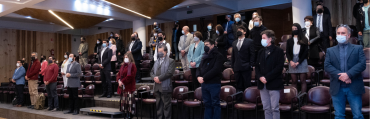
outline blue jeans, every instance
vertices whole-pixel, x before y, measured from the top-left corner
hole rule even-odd
[[[335,111],[335,119],[345,119],[345,114],[346,100],[348,100],[350,106],[352,111],[353,117],[353,119],[364,119],[361,109],[362,109],[362,95],[354,94],[351,92],[350,88],[342,88],[342,86],[339,90],[338,94],[334,95],[332,95],[333,104]]]
[[[220,96],[221,84],[203,84],[205,83],[201,84],[202,90],[202,97],[204,102],[205,108],[204,115],[204,119],[220,119],[221,113],[220,100]]]

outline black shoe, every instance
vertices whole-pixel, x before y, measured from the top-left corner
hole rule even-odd
[[[32,109],[34,106],[35,105],[31,105],[27,107],[30,108]]]
[[[63,114],[68,114],[73,113],[73,110],[70,110],[66,112]]]
[[[78,115],[79,113],[79,111],[75,110],[73,114],[74,115]]]
[[[59,111],[59,109],[57,108],[53,108],[55,109],[51,110],[52,112]]]
[[[46,109],[49,111],[50,111],[54,109],[55,108],[50,108],[50,107]]]
[[[104,93],[99,97],[107,97],[107,95],[108,94]]]
[[[110,94],[105,97],[110,98],[111,98],[111,95]]]
[[[140,81],[141,80],[136,80],[136,83],[139,83]]]

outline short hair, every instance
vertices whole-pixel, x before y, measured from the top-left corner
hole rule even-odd
[[[116,45],[116,42],[114,38],[110,38],[111,41],[112,39],[112,44]]]
[[[23,65],[24,61],[22,60],[17,60],[17,62],[20,61]]]
[[[238,13],[235,13],[234,16],[235,19],[236,17],[237,16],[241,17],[242,16]]]
[[[204,43],[208,42],[209,43],[211,44],[209,45],[214,45],[215,43],[215,41],[211,40],[205,40]]]
[[[65,52],[65,53],[68,57],[70,53],[69,52]]]
[[[76,55],[72,53],[69,55],[73,55],[73,57],[76,57]]]
[[[114,35],[114,33],[112,32],[109,33]]]
[[[311,21],[312,23],[314,21],[312,16],[307,16],[303,19],[306,20],[306,19]]]
[[[161,33],[164,37],[165,35],[165,33],[163,31],[159,31],[158,34]],[[166,39],[165,37],[164,39]]]
[[[259,15],[258,12],[254,12],[251,14],[255,14],[255,13]]]
[[[168,53],[168,49],[167,49],[166,45],[162,44],[158,46],[158,49],[165,48],[163,50],[167,53]]]
[[[346,24],[341,24],[336,27],[336,31],[341,27],[343,27],[347,29],[347,33],[350,35],[351,35],[352,29]]]
[[[246,28],[243,26],[239,26],[238,29],[241,29],[245,32],[247,32]]]
[[[82,36],[81,37],[85,42],[86,40],[86,38]]]
[[[194,31],[194,36],[198,37],[199,39],[203,39],[202,33],[198,31],[196,31],[195,33]]]
[[[57,59],[53,56],[48,56],[50,57],[54,60]]]
[[[187,31],[189,31],[189,27],[187,26],[185,26],[182,28],[186,28]]]
[[[223,25],[218,24],[216,27],[216,30],[218,30],[220,35],[222,35],[224,32],[223,33],[224,29],[222,26]]]
[[[105,41],[108,43],[109,43],[109,40],[107,39],[102,40]]]
[[[156,28],[155,30],[154,28],[153,33],[158,33],[159,32]]]
[[[31,55],[34,54],[37,56],[37,52],[32,52]]]
[[[138,33],[139,32],[133,32],[135,33],[137,38],[139,38]]]
[[[214,23],[210,22],[206,25],[208,26],[209,25],[213,26],[213,24]]]
[[[103,41],[99,38],[100,39],[96,39],[100,42],[99,44],[103,43],[101,42]]]
[[[260,33],[261,37],[264,33],[267,37],[272,38],[272,44],[274,40],[275,42],[276,36],[275,38],[275,34],[273,30],[266,30],[262,32],[261,31],[261,35]]]
[[[253,18],[253,20],[257,18],[259,18],[260,21],[264,20],[262,18],[262,16],[257,16]]]

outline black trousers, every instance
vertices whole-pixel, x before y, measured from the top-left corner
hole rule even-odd
[[[236,87],[237,91],[243,91],[247,88],[251,86],[251,71],[237,71],[233,73],[235,74],[234,75],[236,82]]]
[[[101,75],[103,90],[103,94],[108,94],[108,95],[112,94],[112,89],[111,78],[111,74],[110,72],[112,71],[108,70],[101,70]]]
[[[69,98],[70,110],[72,111],[74,110],[79,111],[79,105],[78,100],[79,102],[78,95],[78,88],[76,87],[77,88],[72,88],[68,87],[67,89],[69,94]]]
[[[15,88],[16,93],[17,97],[17,103],[18,105],[22,105],[24,101],[24,96],[23,92],[24,88],[24,85],[16,85]]]
[[[324,50],[325,53],[326,51],[326,49],[330,47],[330,43],[329,36],[324,36],[323,32],[321,32],[320,37],[321,41],[321,45],[320,43],[322,50]]]
[[[136,78],[136,81],[140,81],[141,79],[141,75],[140,64],[140,60],[135,60],[135,65],[137,69],[136,76],[135,80]]]
[[[111,61],[111,71],[114,73],[112,74],[116,74],[116,62],[118,61]]]
[[[191,72],[193,85],[191,90],[194,91],[196,90],[194,89],[198,89],[196,88],[200,87],[200,83],[198,81],[196,76],[196,72],[197,68],[190,68]]]

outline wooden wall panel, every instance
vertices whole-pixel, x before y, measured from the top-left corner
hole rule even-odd
[[[88,53],[89,55],[94,53],[94,48],[97,42],[97,39],[105,40],[106,39],[109,37],[108,34],[108,32],[104,32],[106,33],[102,33],[93,35],[83,36],[86,38],[88,45],[89,49],[88,47]]]
[[[65,52],[69,52],[69,53],[73,52],[71,50],[71,35],[69,34],[62,34],[54,33],[53,36],[54,36],[53,41],[56,43],[54,44],[55,50],[54,48],[55,52],[55,56],[56,58],[59,62],[59,63],[63,61],[65,59],[64,56]]]
[[[11,79],[13,74],[15,68],[16,68],[16,58],[17,53],[16,46],[17,45],[16,38],[16,30],[8,29],[0,29],[0,56],[3,58],[0,58],[0,82],[8,82],[10,77]]]
[[[281,40],[281,36],[283,35],[287,35],[291,34],[291,27],[293,23],[292,16],[292,9],[291,7],[286,9],[281,10],[273,9],[261,9],[261,14],[263,21],[263,25],[269,29],[274,31],[275,33],[276,39],[277,37],[275,44],[278,44]]]
[[[124,44],[124,47],[127,48],[129,43],[131,42],[131,36],[133,32],[133,29],[131,28],[129,29],[124,29],[119,31],[119,32],[121,36],[121,38]]]

